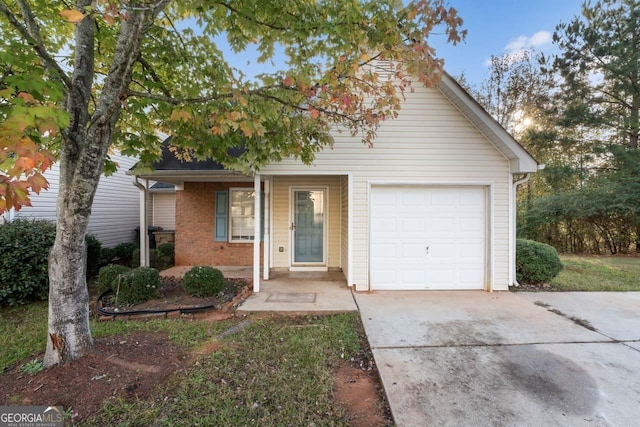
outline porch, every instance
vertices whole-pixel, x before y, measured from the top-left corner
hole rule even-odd
[[[336,271],[291,271],[277,270],[270,272],[270,280],[261,282],[260,292],[252,294],[237,310],[243,312],[278,311],[283,312],[332,312],[359,311],[351,291],[342,272]],[[253,276],[253,266],[216,266],[226,278],[239,278],[251,281]],[[161,275],[167,277],[182,277],[192,266],[176,266],[161,272]]]
[[[334,271],[324,271],[320,272],[308,271],[272,271],[268,281],[262,281],[259,293],[253,293],[237,310],[241,312],[275,311],[282,312],[332,312],[359,311],[342,272]]]

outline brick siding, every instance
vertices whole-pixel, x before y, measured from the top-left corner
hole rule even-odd
[[[253,188],[253,182],[245,182],[222,183],[184,182],[184,190],[176,192],[176,210],[175,257],[176,265],[249,266],[253,264],[253,242],[243,243],[234,243],[214,241],[214,220],[215,191],[241,187]]]

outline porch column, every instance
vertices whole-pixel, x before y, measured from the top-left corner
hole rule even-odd
[[[260,291],[260,248],[261,226],[260,228],[261,220],[260,216],[261,208],[261,194],[260,181],[261,183],[260,175],[256,172],[254,176],[254,238],[253,245],[254,243],[253,264],[253,291],[257,293]]]
[[[269,280],[270,254],[270,192],[270,185],[271,179],[264,179],[264,212],[263,251],[263,280]]]
[[[139,180],[137,176],[133,176],[133,184],[140,189],[139,198],[140,203],[139,208],[140,236],[139,245],[140,243],[140,267],[149,267],[149,241],[148,232],[147,209],[148,185],[148,180],[144,179],[142,184]]]

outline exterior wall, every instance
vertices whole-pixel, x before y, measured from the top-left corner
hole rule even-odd
[[[348,176],[340,176],[341,198],[340,237],[340,256],[342,269],[345,276],[347,279],[349,276],[348,265],[348,197],[349,199],[348,190]]]
[[[126,171],[133,167],[138,160],[135,158],[115,154],[110,157],[119,165],[117,172],[108,177],[101,176],[94,200],[91,217],[88,226],[88,232],[95,235],[103,245],[111,247],[123,242],[132,242],[135,238],[135,229],[139,224],[139,190],[133,185],[131,176],[126,175]],[[50,185],[50,189],[32,197],[32,207],[25,207],[15,213],[15,217],[44,219],[54,221],[56,220],[56,206],[59,183],[59,167],[56,165],[44,175]]]
[[[175,192],[152,192],[152,217],[149,223],[154,226],[159,226],[166,230],[175,230],[176,224],[176,197]]]
[[[328,214],[328,248],[327,259],[329,268],[341,268],[340,248],[341,244],[341,189],[339,176],[310,176],[274,176],[272,182],[273,204],[272,208],[273,222],[272,236],[273,240],[273,268],[285,268],[291,266],[291,233],[290,229],[291,217],[291,187],[328,187],[327,204],[325,208]],[[284,246],[284,253],[278,250],[279,246]]]
[[[290,159],[262,168],[261,173],[274,176],[274,182],[283,174],[329,174],[342,175],[351,173],[353,181],[353,242],[352,277],[357,290],[369,290],[369,189],[371,184],[381,182],[434,184],[438,183],[491,185],[492,192],[487,214],[491,220],[491,228],[489,233],[492,283],[495,290],[507,290],[509,283],[509,191],[511,180],[508,161],[478,129],[437,89],[425,89],[416,85],[414,93],[409,92],[397,119],[387,121],[379,128],[373,148],[368,148],[357,138],[351,137],[347,132],[334,134],[334,147],[318,153],[313,166],[305,166],[294,160]],[[274,240],[275,251],[278,244]]]
[[[215,191],[241,187],[253,188],[253,182],[216,183],[196,182],[185,182],[183,191],[176,191],[175,196],[176,209],[175,224],[175,243],[176,265],[247,266],[253,265],[253,242],[243,243],[234,243],[214,241],[215,219]]]

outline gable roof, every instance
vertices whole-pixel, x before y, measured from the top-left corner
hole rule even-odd
[[[466,116],[483,135],[493,143],[497,150],[503,154],[510,162],[510,173],[525,173],[536,172],[538,169],[538,164],[531,154],[521,145],[453,78],[448,73],[444,72],[440,82],[437,86],[441,93]]]
[[[529,173],[538,171],[538,164],[531,154],[521,145],[452,77],[444,71],[436,87],[493,145],[509,161],[511,173]],[[176,157],[174,152],[170,148],[171,135],[162,142],[162,159],[153,165],[155,171],[149,174],[143,174],[152,179],[162,180],[162,177],[174,178],[166,182],[175,181],[178,175],[183,179],[193,180],[207,174],[213,174],[219,177],[234,178],[239,179],[248,177],[242,173],[226,169],[222,164],[212,159],[202,160],[184,161]],[[239,157],[245,150],[241,148],[233,148],[228,151],[230,156]]]

